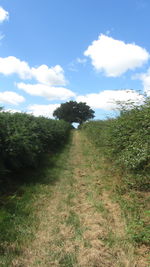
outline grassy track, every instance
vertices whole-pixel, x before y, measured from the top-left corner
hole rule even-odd
[[[2,266],[21,266],[26,267],[39,266],[43,267],[47,266],[58,267],[110,267],[144,267],[149,266],[147,253],[148,255],[147,247],[143,247],[139,249],[135,248],[128,236],[126,232],[126,223],[122,215],[119,205],[112,196],[113,188],[113,178],[108,166],[82,133],[75,131],[73,135],[72,143],[61,154],[57,159],[57,163],[51,170],[47,171],[47,178],[50,177],[50,180],[55,180],[55,183],[44,183],[38,184],[32,195],[32,216],[36,220],[31,220],[28,232],[32,232],[32,237],[24,239],[24,242],[20,241],[20,247],[18,255],[15,253],[10,257],[9,252],[10,248],[5,250],[5,254],[2,259]],[[16,241],[14,241],[14,246],[16,250]]]

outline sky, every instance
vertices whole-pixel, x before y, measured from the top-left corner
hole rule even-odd
[[[143,103],[145,97],[150,96],[150,0],[144,0],[41,0],[0,0],[0,105],[6,110],[31,113],[38,117],[40,115],[52,118],[53,111],[63,103],[71,100],[79,102],[85,102],[94,110],[96,119],[103,119],[113,116],[116,109],[117,111],[117,102],[131,101],[139,104]]]

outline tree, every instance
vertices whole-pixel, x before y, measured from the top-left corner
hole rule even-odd
[[[87,104],[82,102],[78,103],[75,101],[71,101],[61,104],[61,106],[54,111],[53,116],[57,119],[62,119],[72,124],[73,122],[78,123],[81,125],[84,122],[90,119],[94,118],[94,113],[95,113]]]

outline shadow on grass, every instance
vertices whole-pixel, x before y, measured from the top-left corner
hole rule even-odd
[[[52,184],[56,182],[58,178],[58,171],[63,168],[64,164],[60,163],[60,160],[61,154],[65,151],[63,150],[67,150],[69,146],[71,141],[71,136],[66,143],[67,144],[63,145],[51,153],[45,154],[41,156],[35,166],[26,168],[24,168],[17,170],[6,170],[1,173],[0,180],[0,195],[3,199],[4,196],[9,196],[17,193],[21,193],[20,187],[24,186],[22,185],[27,185],[40,183],[45,184]],[[56,167],[57,169],[57,175],[55,172]],[[1,197],[0,199],[0,206],[1,204]]]
[[[49,198],[54,190],[47,185],[55,185],[56,182],[59,181],[61,172],[66,168],[66,162],[68,158],[68,153],[70,149],[70,140],[65,146],[61,148],[60,152],[57,152],[53,155],[44,155],[40,160],[37,167],[33,169],[25,169],[17,172],[9,173],[5,177],[1,182],[0,186],[1,190],[0,207],[1,205],[0,214],[0,231],[1,235],[0,240],[0,265],[2,261],[3,266],[11,266],[12,260],[19,255],[22,251],[22,244],[30,242],[34,239],[34,234],[38,227],[39,223],[38,215],[36,217],[36,209],[40,209],[42,210],[45,198]]]

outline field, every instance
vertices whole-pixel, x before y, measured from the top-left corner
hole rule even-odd
[[[149,224],[150,220],[149,205],[150,201],[149,184],[149,127],[150,123],[149,112],[150,108],[148,102],[145,105],[134,109],[122,112],[118,118],[105,121],[92,121],[84,124],[80,130],[72,130],[70,135],[70,126],[62,121],[55,121],[42,118],[37,118],[24,114],[15,114],[1,113],[0,121],[5,124],[0,133],[0,137],[4,145],[1,149],[1,190],[2,195],[1,199],[0,224],[1,236],[0,253],[0,266],[31,266],[90,267],[112,266],[117,267],[145,267],[150,265],[150,237]]]

